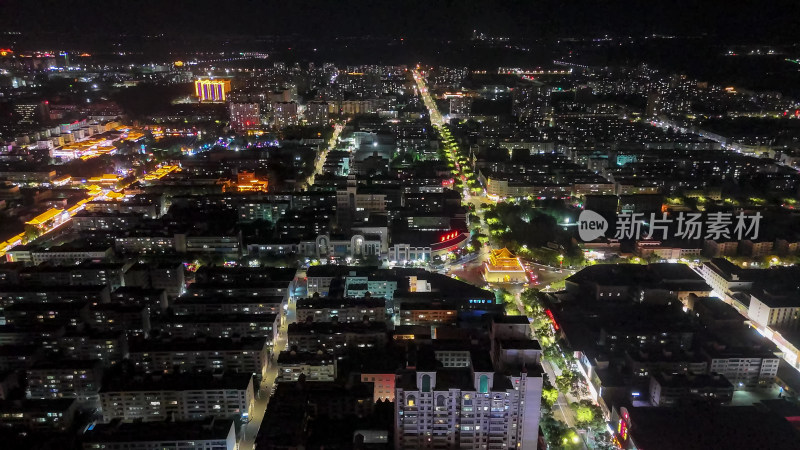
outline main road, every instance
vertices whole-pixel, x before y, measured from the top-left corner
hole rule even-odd
[[[303,185],[299,187],[302,190],[314,184],[315,177],[322,172],[328,153],[336,147],[340,135],[344,127],[346,122],[335,123],[333,134],[326,147],[319,156],[315,164],[314,170]]]
[[[477,195],[471,195],[467,186],[465,177],[461,174],[461,168],[458,162],[454,149],[455,144],[452,139],[441,114],[425,83],[423,74],[418,70],[413,70],[413,77],[424,104],[428,110],[432,125],[439,131],[444,141],[445,150],[454,163],[456,169],[456,173],[465,183],[463,195],[463,200],[473,205],[480,219],[482,228],[485,224],[481,207],[485,203],[495,203],[487,197],[485,191],[481,190]],[[573,429],[575,426],[575,413],[570,404],[567,394],[560,393],[556,402],[557,411],[555,415]],[[543,361],[543,367],[551,382],[555,382],[557,368],[553,367],[548,361]],[[478,261],[479,265],[488,255],[489,246],[487,242],[483,247]],[[519,303],[519,291],[522,285],[513,291]],[[470,281],[466,273],[461,272],[462,277]],[[541,270],[554,269],[541,266]],[[524,313],[521,303],[517,304]],[[581,446],[587,445],[583,441]]]
[[[430,115],[432,125],[437,128],[443,126],[445,122],[438,109],[425,83],[424,76],[419,70],[415,69],[413,72],[413,76],[419,92],[424,104],[428,110]]]

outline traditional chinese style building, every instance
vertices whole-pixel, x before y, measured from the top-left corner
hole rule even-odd
[[[254,172],[243,171],[238,173],[237,178],[237,190],[240,192],[268,192],[268,181],[257,178]]]
[[[487,282],[506,283],[523,283],[527,282],[527,273],[517,257],[510,252],[507,248],[496,250],[492,250],[488,262],[484,264],[484,277]]]

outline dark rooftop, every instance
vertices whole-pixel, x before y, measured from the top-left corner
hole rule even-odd
[[[118,419],[106,424],[97,424],[83,436],[83,440],[88,443],[121,442],[170,441],[225,440],[232,431],[234,424],[234,420],[220,419],[212,419],[193,421],[136,422],[130,423],[122,422]]]
[[[222,338],[209,337],[205,338],[179,339],[169,338],[165,339],[154,338],[135,340],[130,341],[129,346],[130,353],[139,352],[159,352],[168,351],[172,352],[195,351],[215,351],[238,350],[248,350],[259,351],[263,349],[267,342],[267,338],[255,337],[231,338]]]
[[[244,374],[227,373],[222,375],[200,374],[173,374],[169,375],[153,374],[145,376],[134,376],[117,374],[104,377],[101,392],[134,391],[174,391],[228,389],[245,390],[251,381],[252,375]]]
[[[297,309],[339,308],[362,307],[369,307],[373,308],[385,306],[385,300],[379,297],[361,298],[345,298],[341,299],[335,298],[322,297],[318,298],[309,298],[298,300],[296,306]]]
[[[652,450],[698,450],[730,448],[736,449],[793,450],[798,449],[798,434],[785,419],[776,415],[760,411],[754,406],[736,406],[714,407],[692,406],[694,407],[669,408],[633,407],[628,409],[631,421],[630,434],[637,447]]]

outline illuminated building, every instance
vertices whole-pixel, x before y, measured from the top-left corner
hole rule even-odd
[[[59,361],[40,361],[27,369],[28,386],[26,396],[30,399],[76,398],[81,405],[95,405],[102,377],[102,365],[96,360],[61,360]]]
[[[310,320],[316,322],[360,322],[365,320],[374,321],[386,321],[385,299],[369,297],[367,298],[346,298],[335,301],[331,299],[316,299],[312,298],[297,300],[297,322],[305,322]]]
[[[526,272],[519,259],[512,254],[506,247],[502,249],[492,250],[488,261],[484,266],[484,277],[487,282],[523,283],[527,282]]]
[[[540,370],[535,363],[523,369],[506,370],[506,374],[496,371],[487,354],[481,355],[467,351],[466,366],[450,365],[437,358],[438,362],[419,360],[415,370],[410,370],[400,375],[395,388],[395,449],[443,449],[447,448],[472,449],[533,449],[537,447],[543,378]]]
[[[150,181],[159,179],[174,171],[180,170],[179,166],[171,165],[166,165],[161,167],[156,170],[145,175],[144,180],[146,181]]]
[[[101,176],[92,177],[86,180],[88,184],[104,186],[113,186],[120,182],[123,178],[121,176],[114,174],[105,174]]]
[[[237,132],[244,132],[248,130],[258,129],[261,123],[259,103],[230,103],[229,107],[230,119],[230,127]]]
[[[155,372],[170,373],[181,367],[195,369],[200,368],[210,371],[223,367],[227,370],[242,373],[250,373],[264,377],[269,357],[268,340],[264,338],[218,338],[208,337],[202,341],[191,339],[160,339],[156,338],[135,340],[130,341],[130,360],[138,368],[146,372]]]
[[[238,173],[237,180],[237,190],[240,192],[267,192],[268,188],[268,180],[260,180],[256,177],[254,172],[243,171]]]
[[[443,259],[452,252],[462,249],[468,245],[470,236],[469,233],[465,233],[457,231],[453,231],[441,236],[440,235],[438,242],[432,243],[431,246],[431,258],[439,258]]]
[[[323,126],[329,124],[329,107],[327,102],[310,102],[306,105],[305,114],[305,120],[308,125],[317,126]]]
[[[336,359],[332,356],[315,352],[306,352],[284,351],[279,354],[278,361],[279,368],[277,382],[298,382],[300,375],[304,375],[306,381],[314,382],[327,381],[333,382],[336,377]]]
[[[53,208],[39,215],[24,224],[37,228],[35,229],[43,230],[57,226],[65,222],[70,217],[63,209]]]
[[[51,151],[52,157],[61,159],[66,161],[78,158],[85,160],[95,157],[107,154],[114,154],[117,149],[108,138],[100,137],[89,137],[78,142],[68,143],[64,143]]]
[[[17,103],[12,107],[17,119],[16,124],[37,124],[42,122],[49,117],[49,102],[45,101],[40,102],[29,102]]]
[[[114,377],[107,380],[100,392],[100,401],[104,422],[109,422],[113,419],[153,421],[172,416],[176,420],[191,420],[209,417],[228,418],[248,416],[255,402],[252,374],[239,374],[227,373],[220,377],[203,374],[162,375],[138,379],[131,377]]]
[[[199,79],[195,81],[195,94],[201,102],[224,102],[231,89],[231,84],[229,79]]]
[[[273,123],[276,128],[282,128],[298,124],[298,105],[294,102],[275,102],[273,105]]]
[[[419,261],[432,261],[445,260],[452,253],[460,250],[466,247],[469,243],[470,235],[459,231],[448,231],[441,235],[435,232],[413,233],[401,236],[395,235],[393,243],[388,249],[386,257],[389,261],[396,261],[400,262],[421,260]]]
[[[407,304],[403,303],[400,307],[400,321],[402,325],[416,325],[437,326],[445,324],[455,324],[457,320],[457,308],[438,304],[429,303],[425,304]]]
[[[449,112],[451,116],[462,116],[469,115],[471,109],[472,99],[461,94],[452,96],[449,100]]]
[[[372,382],[374,385],[374,402],[386,400],[393,402],[395,395],[396,374],[392,372],[380,372],[366,371],[361,373],[361,382]]]

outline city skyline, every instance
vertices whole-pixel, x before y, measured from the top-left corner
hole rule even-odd
[[[343,449],[366,450],[566,450],[754,448],[795,449],[800,441],[800,53],[795,36],[798,5],[611,1],[266,2],[156,1],[65,2],[0,2],[0,437],[5,447],[26,450],[232,450]]]

